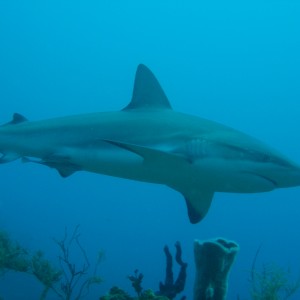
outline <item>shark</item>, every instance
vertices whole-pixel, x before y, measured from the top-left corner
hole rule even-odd
[[[136,72],[132,97],[128,105],[120,111],[102,112],[62,117],[38,121],[30,121],[21,114],[15,113],[11,121],[0,126],[0,163],[5,163],[20,159],[24,162],[33,162],[56,169],[62,177],[67,177],[78,171],[85,171],[138,181],[165,185],[182,194],[185,199],[190,222],[194,224],[199,222],[205,217],[210,207],[215,192],[228,193],[257,193],[271,191],[275,189],[300,186],[300,167],[278,152],[257,139],[232,128],[213,121],[173,110],[167,97],[156,77],[145,65],[139,64]]]

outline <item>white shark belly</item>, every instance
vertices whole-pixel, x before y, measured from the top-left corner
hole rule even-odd
[[[175,186],[179,182],[186,185],[195,184],[201,187],[209,187],[217,192],[242,193],[253,193],[270,191],[276,188],[276,183],[267,177],[262,175],[254,169],[249,169],[248,165],[241,161],[235,162],[225,160],[220,158],[208,159],[204,159],[191,163],[189,162],[183,163],[179,160],[170,165],[165,165],[165,161],[159,161],[148,164],[144,158],[130,151],[113,146],[109,147],[105,147],[86,151],[86,149],[78,150],[73,150],[72,156],[72,163],[79,165],[83,170],[121,178],[130,179],[139,181],[163,184]]]
[[[271,191],[277,187],[276,183],[266,176],[260,174],[258,168],[260,167],[255,168],[254,164],[249,164],[242,161],[237,161],[225,160],[221,158],[216,158],[212,159],[205,159],[194,162],[194,176],[198,178],[202,178],[203,186],[210,186],[213,190],[217,192],[240,193],[254,193]]]

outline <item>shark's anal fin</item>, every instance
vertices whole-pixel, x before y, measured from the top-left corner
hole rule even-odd
[[[74,164],[70,163],[66,157],[62,157],[55,155],[49,157],[42,160],[37,160],[25,157],[22,158],[22,161],[26,163],[27,162],[31,162],[43,165],[56,169],[60,175],[64,178],[71,176],[74,173],[78,171],[83,170],[80,167]]]
[[[204,189],[196,186],[188,185],[186,187],[170,186],[171,188],[176,190],[182,194],[185,199],[188,213],[189,219],[192,224],[195,224],[199,222],[204,218],[208,211],[211,205],[212,200],[214,195],[214,192],[210,190],[206,190],[204,186]]]
[[[135,109],[171,109],[171,106],[165,94],[158,81],[155,77],[153,73],[144,65],[140,64],[137,69],[135,79],[133,93],[131,101],[123,110],[125,111]]]
[[[16,160],[20,158],[20,155],[15,153],[1,153],[0,151],[0,164],[5,163],[6,163]]]

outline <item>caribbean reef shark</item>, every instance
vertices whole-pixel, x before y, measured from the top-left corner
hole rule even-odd
[[[238,131],[212,121],[174,111],[159,83],[150,70],[145,65],[138,65],[131,102],[121,111],[96,113],[31,122],[21,115],[16,113],[11,121],[0,127],[0,163],[5,163],[21,158],[25,161],[35,162],[56,169],[63,178],[81,170],[151,183],[163,184],[181,193],[185,197],[190,223],[197,223],[206,215],[215,192],[244,193],[268,192],[277,188],[291,187],[300,185],[300,170],[298,166],[258,140]]]

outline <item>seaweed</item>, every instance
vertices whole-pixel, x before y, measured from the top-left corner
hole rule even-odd
[[[256,253],[252,265],[250,283],[251,284],[250,291],[251,299],[256,300],[286,300],[293,296],[300,288],[300,277],[294,281],[291,281],[291,275],[290,268],[286,269],[274,263],[263,264],[262,268],[259,272],[256,267],[256,263],[261,247],[260,245]]]
[[[7,233],[1,230],[0,231],[0,275],[2,275],[6,272],[10,270],[21,272],[28,272],[31,265],[30,260],[28,260],[28,254],[25,248],[21,247],[18,243],[12,241],[9,237]]]
[[[53,266],[49,261],[44,258],[44,256],[43,252],[39,250],[31,257],[32,269],[31,271],[34,276],[44,285],[44,289],[41,294],[40,299],[46,299],[47,293],[48,295],[49,290],[54,288],[54,284],[60,281],[61,279],[62,272],[53,267]]]
[[[288,299],[294,295],[298,291],[300,287],[300,277],[295,281],[290,281],[291,274],[289,269],[285,269],[281,267],[274,263],[264,264],[260,272],[254,270],[251,281],[251,298],[254,300],[284,300]]]

